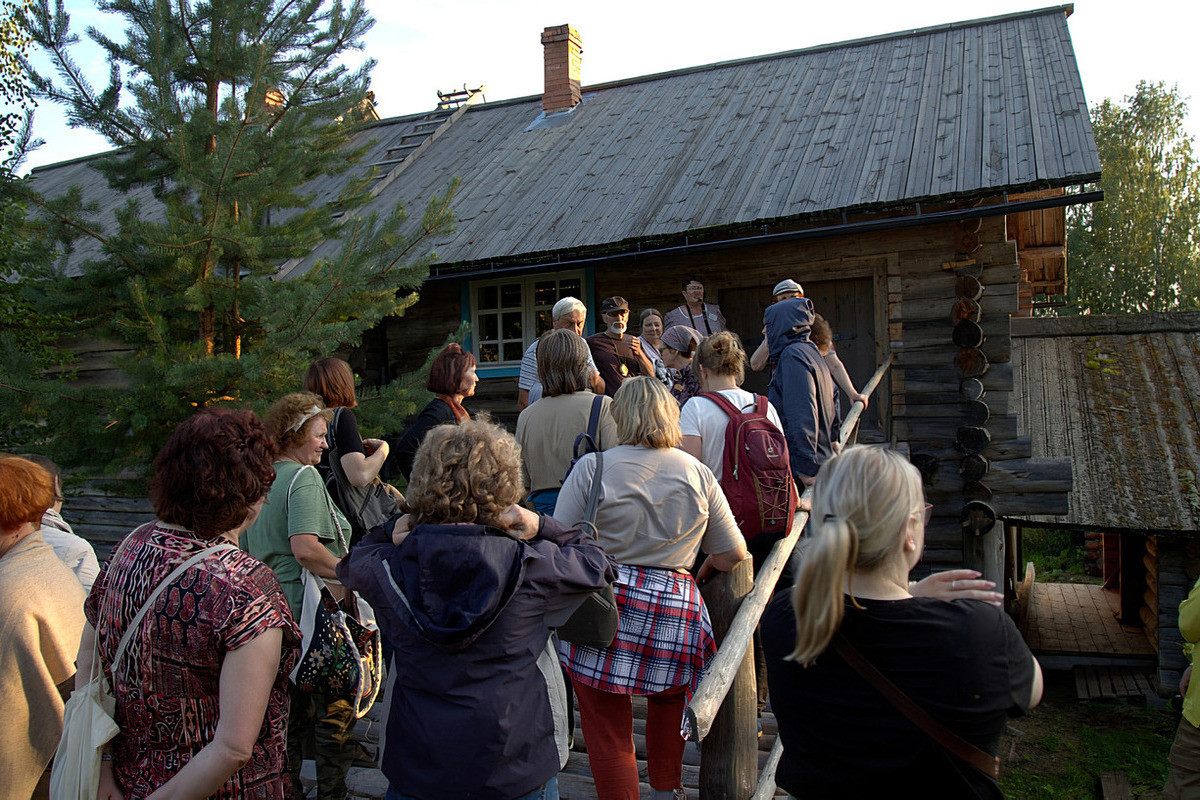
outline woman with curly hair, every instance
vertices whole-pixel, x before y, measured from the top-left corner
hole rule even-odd
[[[689,571],[701,547],[708,554],[699,572],[701,582],[716,570],[727,571],[747,557],[745,543],[712,470],[677,448],[681,440],[678,405],[660,382],[648,376],[625,380],[611,404],[619,445],[603,453],[600,498],[595,520],[599,544],[619,565],[614,590],[619,613],[619,629],[611,646],[602,648],[564,643],[562,651],[580,709],[581,723],[597,793],[602,800],[637,798],[639,779],[632,735],[632,695],[647,696],[646,757],[653,800],[680,798],[684,742],[679,728],[687,697],[693,692],[716,649],[708,613]],[[595,453],[582,457],[560,490],[554,518],[567,525],[582,519],[597,464]]]
[[[231,545],[257,517],[274,479],[272,443],[254,412],[213,408],[203,410],[179,425],[157,456],[149,495],[158,519],[127,535],[97,579],[85,606],[88,622],[79,651],[77,687],[88,681],[95,642],[116,699],[116,720],[120,729],[104,759],[99,798],[189,797],[282,798],[293,795],[285,770],[285,723],[288,715],[287,678],[297,656],[299,635],[277,578],[265,564]],[[171,579],[140,622],[120,660],[114,663],[119,644],[134,618],[164,579]],[[172,579],[175,569],[198,555],[202,559]]]
[[[273,569],[281,583],[293,616],[300,620],[303,598],[302,572],[306,570],[326,580],[335,597],[343,600],[344,592],[335,582],[337,561],[346,554],[352,526],[334,503],[316,469],[325,448],[327,426],[333,415],[315,394],[302,392],[286,395],[271,406],[266,418],[266,427],[277,448],[276,479],[260,517],[243,535],[242,546]],[[350,701],[329,699],[319,692],[305,692],[290,683],[291,711],[287,727],[287,744],[293,784],[298,788],[304,741],[314,742],[319,797],[344,799],[346,793],[345,778],[355,754],[349,735],[356,717]]]
[[[519,800],[558,797],[554,780],[567,755],[559,750],[548,687],[561,677],[552,653],[544,657],[551,630],[563,623],[588,595],[612,580],[616,571],[604,551],[587,535],[516,506],[523,495],[518,449],[511,435],[491,423],[469,420],[460,425],[434,427],[417,452],[407,502],[410,515],[399,522],[394,533],[378,528],[361,541],[337,569],[345,584],[365,597],[376,611],[383,632],[395,648],[395,676],[382,768],[391,785],[387,796],[393,800],[469,797],[484,800]]]
[[[0,728],[0,785],[5,796],[47,798],[49,785],[44,775],[61,735],[64,704],[60,689],[68,688],[84,623],[82,586],[42,537],[39,526],[43,513],[55,503],[55,490],[50,476],[42,467],[22,458],[0,455],[0,676],[0,699],[5,710],[5,722]]]
[[[446,424],[460,424],[470,416],[461,404],[464,399],[473,395],[478,382],[475,357],[456,343],[450,343],[433,360],[426,384],[428,390],[435,393],[435,399],[428,404],[404,433],[397,447],[395,458],[397,467],[406,480],[410,480],[416,454],[428,432],[436,426]]]

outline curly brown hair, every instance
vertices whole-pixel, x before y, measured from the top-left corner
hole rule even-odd
[[[333,418],[333,411],[326,408],[321,398],[311,392],[298,392],[286,395],[275,402],[268,411],[265,422],[265,427],[279,452],[284,453],[303,443],[308,437],[310,428],[318,417],[329,423]],[[292,428],[303,418],[304,422],[297,428]],[[319,410],[315,413],[311,412],[314,407]]]
[[[274,446],[259,418],[251,411],[238,411],[218,407],[203,409],[179,425],[155,458],[155,470],[150,489],[150,499],[158,518],[164,522],[184,527],[205,538],[214,538],[237,527],[244,521],[252,506],[263,499],[274,480]]]
[[[429,431],[415,456],[406,502],[407,510],[414,515],[416,523],[469,523],[492,524],[500,514],[524,495],[519,449],[513,436],[499,426],[485,420],[467,420],[458,425],[448,424],[436,427]]]

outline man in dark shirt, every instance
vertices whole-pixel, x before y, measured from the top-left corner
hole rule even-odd
[[[624,297],[614,296],[603,299],[600,310],[602,319],[606,326],[606,330],[586,338],[594,362],[605,385],[605,393],[612,397],[625,378],[640,375],[654,376],[654,367],[643,351],[639,339],[626,333],[629,313],[629,305]]]

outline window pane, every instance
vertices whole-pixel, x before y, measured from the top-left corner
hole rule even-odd
[[[499,360],[498,344],[492,343],[490,344],[481,344],[480,349],[480,360],[486,363],[491,362],[495,362]]]
[[[505,355],[504,360],[509,361],[519,361],[523,358],[524,348],[521,342],[505,342],[503,346]]]
[[[500,287],[501,295],[501,308],[520,308],[522,305],[522,286],[519,282],[514,284],[506,284]]]
[[[559,298],[556,289],[556,282],[552,280],[547,281],[539,281],[534,284],[534,303],[538,306],[552,306]]]
[[[498,319],[496,315],[491,314],[480,315],[479,321],[480,325],[479,337],[481,341],[497,340],[498,336]]]
[[[558,295],[560,299],[566,296],[574,297],[578,299],[582,299],[581,283],[579,278],[570,278],[562,280],[559,284],[559,290]]]
[[[507,339],[522,339],[522,327],[521,323],[522,315],[520,312],[507,312],[503,314],[502,323],[502,338]]]
[[[478,298],[478,304],[480,309],[493,309],[497,308],[499,286],[492,285],[490,286],[484,286],[479,289]]]
[[[542,310],[537,312],[536,321],[536,334],[539,336],[552,328],[552,314],[551,310]]]

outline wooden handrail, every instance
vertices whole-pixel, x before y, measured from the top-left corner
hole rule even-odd
[[[798,511],[790,534],[776,543],[767,559],[759,569],[753,589],[742,602],[712,663],[686,710],[686,727],[689,738],[699,743],[707,735],[752,640],[753,634],[778,580],[809,518],[808,512]],[[838,445],[844,445],[858,422],[864,408],[862,402],[855,402],[843,422]],[[863,394],[870,397],[892,363],[893,357],[889,356],[863,388]],[[801,496],[806,499],[811,498],[811,486]]]

